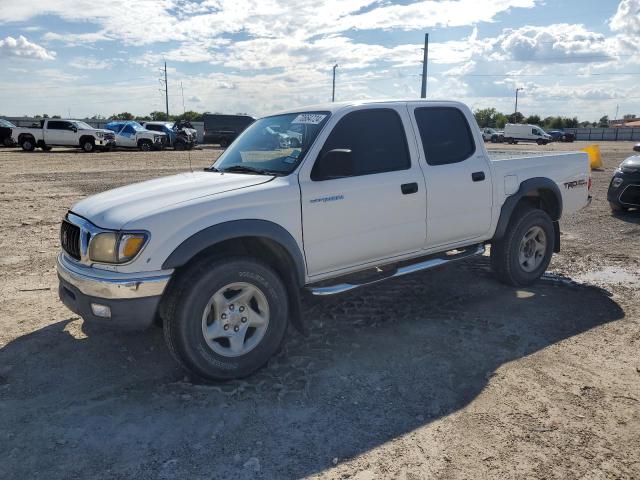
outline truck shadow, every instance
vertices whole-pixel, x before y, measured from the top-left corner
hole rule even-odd
[[[0,436],[0,451],[6,452],[0,470],[1,478],[28,478],[45,474],[49,478],[253,478],[255,471],[242,465],[251,457],[257,458],[264,478],[293,478],[314,474],[332,467],[332,458],[349,459],[461,409],[477,398],[503,365],[625,316],[623,311],[605,290],[561,281],[543,281],[531,288],[517,290],[497,283],[489,276],[486,257],[452,267],[407,277],[338,298],[305,305],[305,315],[311,326],[308,339],[292,333],[281,352],[266,368],[245,380],[216,385],[193,384],[175,365],[164,346],[160,329],[130,334],[84,328],[80,319],[67,319],[20,338],[0,349],[0,424],[6,435]],[[37,456],[33,444],[40,445]]]

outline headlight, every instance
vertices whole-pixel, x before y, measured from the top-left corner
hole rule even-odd
[[[99,138],[103,138],[104,136],[104,132],[95,132],[96,137]]]
[[[617,177],[613,179],[611,183],[612,188],[617,188],[623,183],[623,179],[619,177]]]
[[[128,233],[106,232],[97,235],[92,238],[89,247],[89,256],[92,261],[103,263],[125,263],[131,260],[141,251],[147,240],[147,235],[143,233]]]

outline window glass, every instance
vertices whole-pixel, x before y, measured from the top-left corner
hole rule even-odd
[[[126,124],[123,130],[123,133],[134,134],[135,132],[133,127],[131,124]]]
[[[317,159],[311,174],[312,180],[324,180],[322,157],[331,150],[350,150],[350,168],[343,170],[343,177],[357,176],[408,169],[411,165],[406,138],[401,119],[396,111],[391,109],[367,109],[348,113],[335,126],[329,135]]]
[[[158,125],[152,125],[148,124],[144,126],[147,128],[145,129],[149,130],[161,132],[162,130],[162,126]]]
[[[429,165],[442,165],[460,162],[470,157],[475,151],[475,145],[472,134],[465,116],[459,109],[451,107],[428,107],[415,109],[415,116],[421,139],[426,160]]]
[[[69,122],[61,121],[49,121],[46,128],[50,129],[61,130],[65,130],[69,129],[70,125],[70,123]]]

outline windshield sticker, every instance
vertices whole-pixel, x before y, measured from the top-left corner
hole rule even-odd
[[[323,114],[300,114],[290,123],[295,124],[309,124],[316,125],[323,121],[327,115]]]

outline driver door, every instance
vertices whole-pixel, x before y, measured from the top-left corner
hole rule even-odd
[[[385,108],[362,108],[345,114],[334,124],[314,162],[306,162],[300,176],[304,246],[309,275],[316,276],[419,251],[426,241],[426,192],[423,173],[417,161],[415,142],[407,142],[410,125],[406,110],[385,105]],[[340,173],[329,174],[323,161],[331,151],[338,152],[337,159],[344,158],[347,165],[335,165]]]

